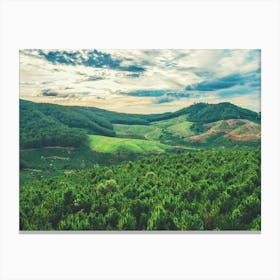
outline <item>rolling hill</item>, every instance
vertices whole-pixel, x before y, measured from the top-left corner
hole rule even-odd
[[[133,151],[133,142],[136,139],[151,142],[141,142],[143,146],[154,145],[153,141],[170,146],[201,147],[205,148],[210,147],[248,145],[260,145],[260,114],[237,106],[228,102],[216,104],[197,103],[172,113],[146,115],[118,113],[90,107],[65,106],[50,104],[43,104],[20,100],[20,142],[21,148],[34,148],[50,146],[79,146],[88,145],[92,147],[92,142],[89,135],[96,135],[103,136],[104,145],[107,145],[107,137],[124,138],[128,139],[125,145],[121,145],[123,150],[126,145],[128,154]],[[144,149],[145,151],[154,150],[154,148],[149,149]]]
[[[260,123],[260,114],[244,108],[235,105],[228,102],[225,102],[217,104],[197,103],[174,113],[174,114],[181,115],[188,114],[188,120],[194,122],[202,122],[206,123],[213,122],[220,120],[235,119],[246,119],[255,122]]]

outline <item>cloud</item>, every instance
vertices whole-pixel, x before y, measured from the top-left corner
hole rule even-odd
[[[93,76],[89,76],[86,81],[94,81],[103,80],[104,78],[103,77]]]
[[[173,111],[189,105],[196,101],[213,102],[232,100],[236,102],[242,99],[243,104],[248,100],[248,108],[256,108],[256,96],[260,96],[261,87],[260,82],[261,69],[260,60],[260,50],[185,50],[181,49],[117,50],[34,50],[20,50],[20,96],[25,99],[34,101],[59,103],[65,105],[79,105],[92,106],[124,112],[147,113]]]
[[[155,99],[154,103],[157,104],[167,103],[174,102],[176,100],[180,100],[192,97],[192,98],[195,97],[190,95],[192,94],[185,92],[168,92],[162,96]]]
[[[237,73],[222,77],[211,80],[206,80],[196,84],[187,86],[185,90],[193,91],[191,90],[202,91],[215,91],[223,89],[226,89],[238,86],[241,86],[245,85],[253,87],[259,87],[260,85],[260,77],[257,71],[254,71],[256,72],[245,74],[243,74]]]
[[[59,95],[55,92],[50,91],[52,90],[46,90],[42,92],[42,96],[56,96]]]
[[[94,50],[74,51],[44,50],[38,50],[38,54],[43,57],[48,61],[55,64],[78,65],[83,65],[88,67],[101,68],[107,68],[114,69],[122,71],[135,72],[143,72],[146,70],[142,67],[137,65],[131,65],[125,66],[121,65],[122,61],[119,59],[112,59],[111,55],[107,53],[100,51]]]
[[[159,98],[158,98],[153,102],[156,104],[169,103],[174,101],[175,99],[173,97],[169,96],[164,96]]]
[[[144,97],[156,97],[161,96],[166,94],[166,91],[164,90],[137,90],[139,91],[135,91],[127,93],[127,95],[131,96]]]
[[[204,81],[200,83],[198,83],[194,85],[190,85],[186,87],[186,90],[190,90],[207,91],[215,91],[221,89],[229,88],[233,87],[237,85],[244,85],[244,78],[239,74],[233,74],[228,76],[216,79],[209,81]]]
[[[140,73],[133,73],[131,74],[127,74],[127,77],[135,78],[139,78],[140,77]]]

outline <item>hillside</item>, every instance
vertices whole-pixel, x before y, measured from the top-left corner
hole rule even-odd
[[[54,146],[58,145],[67,146],[79,146],[84,145],[87,141],[87,136],[84,130],[76,128],[71,128],[52,117],[44,114],[37,109],[37,106],[35,106],[31,103],[25,103],[20,105],[20,148],[36,148],[46,146]]]
[[[249,141],[256,142],[260,141],[261,136],[260,133],[261,129],[259,124],[251,121],[239,119],[229,119],[201,125],[201,129],[205,131],[203,133],[192,136],[188,138],[191,141],[198,141],[200,142],[205,140],[209,137],[215,134],[220,133],[226,138],[244,142],[245,141]]]
[[[187,114],[189,121],[196,122],[202,122],[206,123],[213,122],[220,120],[235,119],[245,119],[256,122],[260,123],[260,115],[257,113],[247,109],[242,108],[228,102],[216,104],[199,103],[195,104],[183,109],[173,113],[179,115]]]
[[[245,145],[256,144],[260,142],[260,114],[254,112],[229,103],[212,104],[198,103],[172,113],[146,115],[117,113],[96,108],[71,106],[73,107],[49,104],[39,104],[21,100],[20,103],[20,143],[22,148],[35,148],[49,146],[76,146],[87,145],[89,139],[88,135],[96,135],[112,137],[158,141],[162,144],[175,146],[179,145],[188,147],[199,146],[206,148],[208,146],[232,146],[240,144]],[[153,142],[142,143],[146,146]],[[129,147],[135,143],[127,143]],[[131,153],[130,148],[126,152]]]
[[[87,143],[87,133],[110,136],[115,136],[112,124],[100,116],[80,108],[60,106],[61,105],[45,104],[39,104],[20,100],[20,146],[23,148],[31,148],[49,146],[79,146]]]

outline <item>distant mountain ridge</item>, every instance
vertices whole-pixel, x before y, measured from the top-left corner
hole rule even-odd
[[[183,109],[177,112],[183,113],[187,113],[190,121],[197,122],[206,122],[204,123],[219,121],[219,120],[236,119],[245,119],[256,122],[260,122],[260,114],[259,114],[248,109],[242,108],[231,103],[227,102],[215,104],[199,103],[195,104]]]

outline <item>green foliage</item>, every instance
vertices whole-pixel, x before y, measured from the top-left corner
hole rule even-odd
[[[97,165],[87,170],[74,172],[55,177],[26,182],[20,186],[20,230],[27,230],[257,230],[261,230],[260,205],[261,201],[260,172],[260,149],[224,149],[211,151],[191,152],[180,154],[151,156],[134,161],[130,161],[108,167]]]
[[[152,140],[156,140],[159,138],[161,131],[162,130],[154,125],[134,125],[114,124],[114,128],[118,137],[132,138],[145,139]]]
[[[127,154],[123,155],[119,154],[99,153],[92,150],[87,146],[82,146],[80,147],[48,147],[33,149],[22,149],[20,152],[20,167],[21,171],[20,176],[20,183],[24,184],[33,180],[34,179],[39,179],[51,177],[58,175],[74,172],[77,170],[88,169],[97,165],[105,165],[109,166],[115,164],[117,164],[129,159],[133,160],[142,154]],[[109,179],[113,177],[113,175],[110,176],[110,171],[109,169],[105,176]]]
[[[129,125],[127,124],[140,125],[145,125],[149,123],[148,117],[144,115],[138,114],[131,114],[119,113],[105,110],[97,108],[87,108],[88,111],[93,113],[104,118],[114,124],[124,124]]]
[[[20,148],[34,148],[46,146],[79,146],[84,145],[87,141],[87,135],[83,130],[75,128],[70,128],[54,119],[50,117],[45,115],[36,109],[33,104],[25,103],[20,105]]]
[[[114,133],[112,124],[102,117],[82,108],[76,107],[69,107],[51,104],[36,104],[36,109],[48,116],[72,128],[78,128],[85,129],[88,133],[93,134],[97,134],[111,136],[115,136],[115,131]]]
[[[35,148],[47,146],[81,146],[87,144],[87,133],[111,136],[115,136],[112,124],[103,118],[94,114],[94,113],[74,107],[70,107],[48,104],[38,104],[30,102],[20,102],[20,144],[21,148]]]
[[[220,120],[233,119],[245,119],[257,122],[260,122],[260,117],[257,113],[247,109],[242,108],[227,102],[223,102],[225,103],[214,104],[198,103],[190,106],[177,112],[182,113],[188,114],[189,121],[198,122],[202,122],[206,123],[213,122]]]
[[[197,123],[193,123],[190,127],[191,130],[196,134],[201,134],[207,131],[208,129],[204,124],[200,122],[195,122]]]

